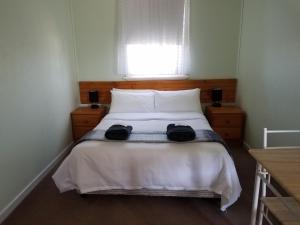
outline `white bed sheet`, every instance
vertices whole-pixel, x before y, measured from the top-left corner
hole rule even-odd
[[[121,189],[127,189],[129,190],[140,189],[173,190],[205,190],[212,191],[221,195],[221,210],[224,210],[235,202],[238,198],[241,192],[241,188],[234,164],[224,146],[218,143],[197,142],[185,143],[142,143],[122,142],[88,141],[77,145],[59,167],[53,176],[54,181],[61,192],[76,189],[81,193],[85,193],[102,190]],[[109,113],[95,129],[106,129],[115,124],[133,125],[133,132],[146,132],[165,131],[168,124],[172,123],[189,125],[196,129],[212,129],[202,113]]]

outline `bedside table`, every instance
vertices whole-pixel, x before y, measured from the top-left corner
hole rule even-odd
[[[78,140],[80,138],[89,131],[93,129],[102,119],[106,114],[106,108],[101,106],[97,109],[92,109],[89,107],[80,107],[74,110],[71,114],[72,126],[73,136],[74,140]]]
[[[228,106],[216,107],[208,106],[206,109],[206,115],[209,122],[214,131],[218,133],[224,140],[230,143],[235,143],[242,144],[243,138],[245,115],[244,111],[240,108],[235,106]]]

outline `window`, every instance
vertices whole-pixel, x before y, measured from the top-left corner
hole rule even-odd
[[[119,0],[119,35],[118,58],[118,73],[128,78],[158,78],[179,77],[187,74],[188,70],[189,46],[189,0]]]

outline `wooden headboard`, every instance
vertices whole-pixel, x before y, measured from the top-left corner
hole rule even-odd
[[[100,104],[110,104],[111,100],[111,95],[110,91],[112,88],[131,89],[144,89],[167,90],[180,90],[197,88],[201,88],[201,94],[200,98],[202,103],[211,103],[211,90],[214,88],[219,88],[223,89],[223,102],[228,103],[233,103],[235,102],[237,79],[210,79],[206,80],[155,80],[147,81],[149,80],[141,81],[83,81],[79,82],[80,92],[80,99],[82,104],[89,104],[88,91],[91,90],[96,90],[99,92]]]

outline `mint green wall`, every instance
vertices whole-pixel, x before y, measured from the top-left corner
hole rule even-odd
[[[54,157],[71,142],[71,135],[69,114],[77,102],[77,84],[74,78],[74,49],[70,11],[70,4],[68,0],[0,0],[0,126],[0,211],[30,182],[46,167]]]
[[[262,145],[262,131],[265,126],[271,129],[300,129],[300,102],[299,98],[300,94],[300,28],[299,24],[300,18],[300,0],[245,0],[243,14],[243,25],[241,37],[241,46],[238,78],[239,82],[238,91],[239,102],[247,113],[246,140],[251,146],[258,147]],[[276,137],[273,143],[285,144],[286,138]]]
[[[191,78],[213,78],[234,77],[236,73],[236,65],[240,19],[240,4],[241,0],[191,0]],[[78,59],[79,75],[79,80],[119,80],[122,78],[116,74],[116,42],[117,38],[116,23],[116,0],[72,0],[75,27],[76,45]]]

